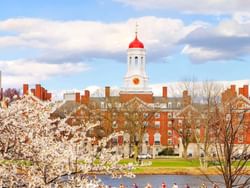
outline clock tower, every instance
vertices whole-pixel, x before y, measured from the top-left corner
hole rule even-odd
[[[147,91],[149,90],[148,85],[148,78],[146,74],[145,68],[146,60],[146,54],[143,43],[139,40],[136,32],[135,38],[129,45],[129,47],[127,51],[127,72],[124,78],[124,90],[129,91]]]
[[[144,96],[149,95],[151,99],[152,93],[151,88],[148,87],[148,77],[146,73],[146,52],[144,46],[144,44],[138,39],[137,32],[135,34],[135,38],[129,45],[127,52],[127,72],[124,78],[124,86],[121,91],[120,95],[123,99],[128,97],[129,96],[133,97],[134,96],[141,98],[142,94]],[[151,100],[146,100],[149,101]]]

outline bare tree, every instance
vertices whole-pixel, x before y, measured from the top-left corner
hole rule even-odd
[[[213,118],[213,133],[209,135],[212,140],[214,148],[216,152],[215,160],[218,165],[217,167],[219,171],[223,175],[224,182],[219,182],[226,186],[226,188],[239,187],[249,187],[250,183],[250,178],[247,174],[250,172],[247,167],[247,163],[250,159],[249,154],[249,145],[247,142],[247,138],[246,136],[249,131],[249,123],[250,125],[249,116],[249,109],[244,108],[240,108],[236,105],[232,103],[228,103],[219,108],[217,105]]]

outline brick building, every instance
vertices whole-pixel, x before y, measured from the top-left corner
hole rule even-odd
[[[90,121],[94,122],[99,121],[101,126],[97,129],[89,133],[98,138],[109,134],[113,132],[123,131],[123,134],[111,140],[111,144],[119,146],[121,151],[125,151],[124,145],[140,143],[140,152],[145,153],[150,153],[155,154],[165,148],[170,147],[174,149],[176,153],[181,153],[183,149],[183,144],[181,136],[185,133],[189,138],[189,145],[186,149],[188,154],[197,155],[197,139],[195,136],[200,138],[198,142],[203,143],[204,132],[203,117],[204,119],[203,104],[194,104],[188,91],[183,91],[182,97],[168,97],[168,89],[166,86],[162,87],[162,96],[155,96],[148,84],[148,77],[146,73],[146,52],[143,43],[140,42],[136,34],[135,38],[129,45],[127,52],[127,72],[124,78],[124,84],[118,96],[112,96],[110,87],[106,85],[103,97],[90,97],[90,92],[85,90],[83,96],[79,93],[67,93],[64,95],[65,103],[52,115],[63,117],[70,114],[68,121],[71,125],[82,123],[83,124]],[[248,86],[239,89],[239,96],[234,86],[222,93],[222,103],[224,104],[230,101],[241,102],[244,108],[250,106],[250,102],[248,92]],[[239,143],[250,143],[250,133],[248,129],[244,134],[245,139]],[[248,111],[246,117],[250,116]],[[186,123],[187,127],[183,127]]]

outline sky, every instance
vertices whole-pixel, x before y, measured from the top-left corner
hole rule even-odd
[[[119,88],[123,86],[123,78],[126,72],[126,56],[128,46],[135,36],[136,22],[138,26],[138,37],[144,44],[147,54],[147,72],[151,86],[179,82],[184,79],[195,77],[198,80],[209,80],[233,82],[239,80],[244,80],[249,84],[250,70],[250,1],[242,0],[174,0],[60,0],[10,0],[1,2],[0,11],[0,69],[2,73],[2,83],[4,88],[12,87],[21,88],[23,83],[33,84],[40,83],[48,89],[55,92],[78,90],[82,91],[87,88],[92,88],[108,86]]]

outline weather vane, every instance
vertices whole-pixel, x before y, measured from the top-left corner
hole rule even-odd
[[[136,24],[135,33],[137,37],[138,29],[138,23],[136,21]]]

